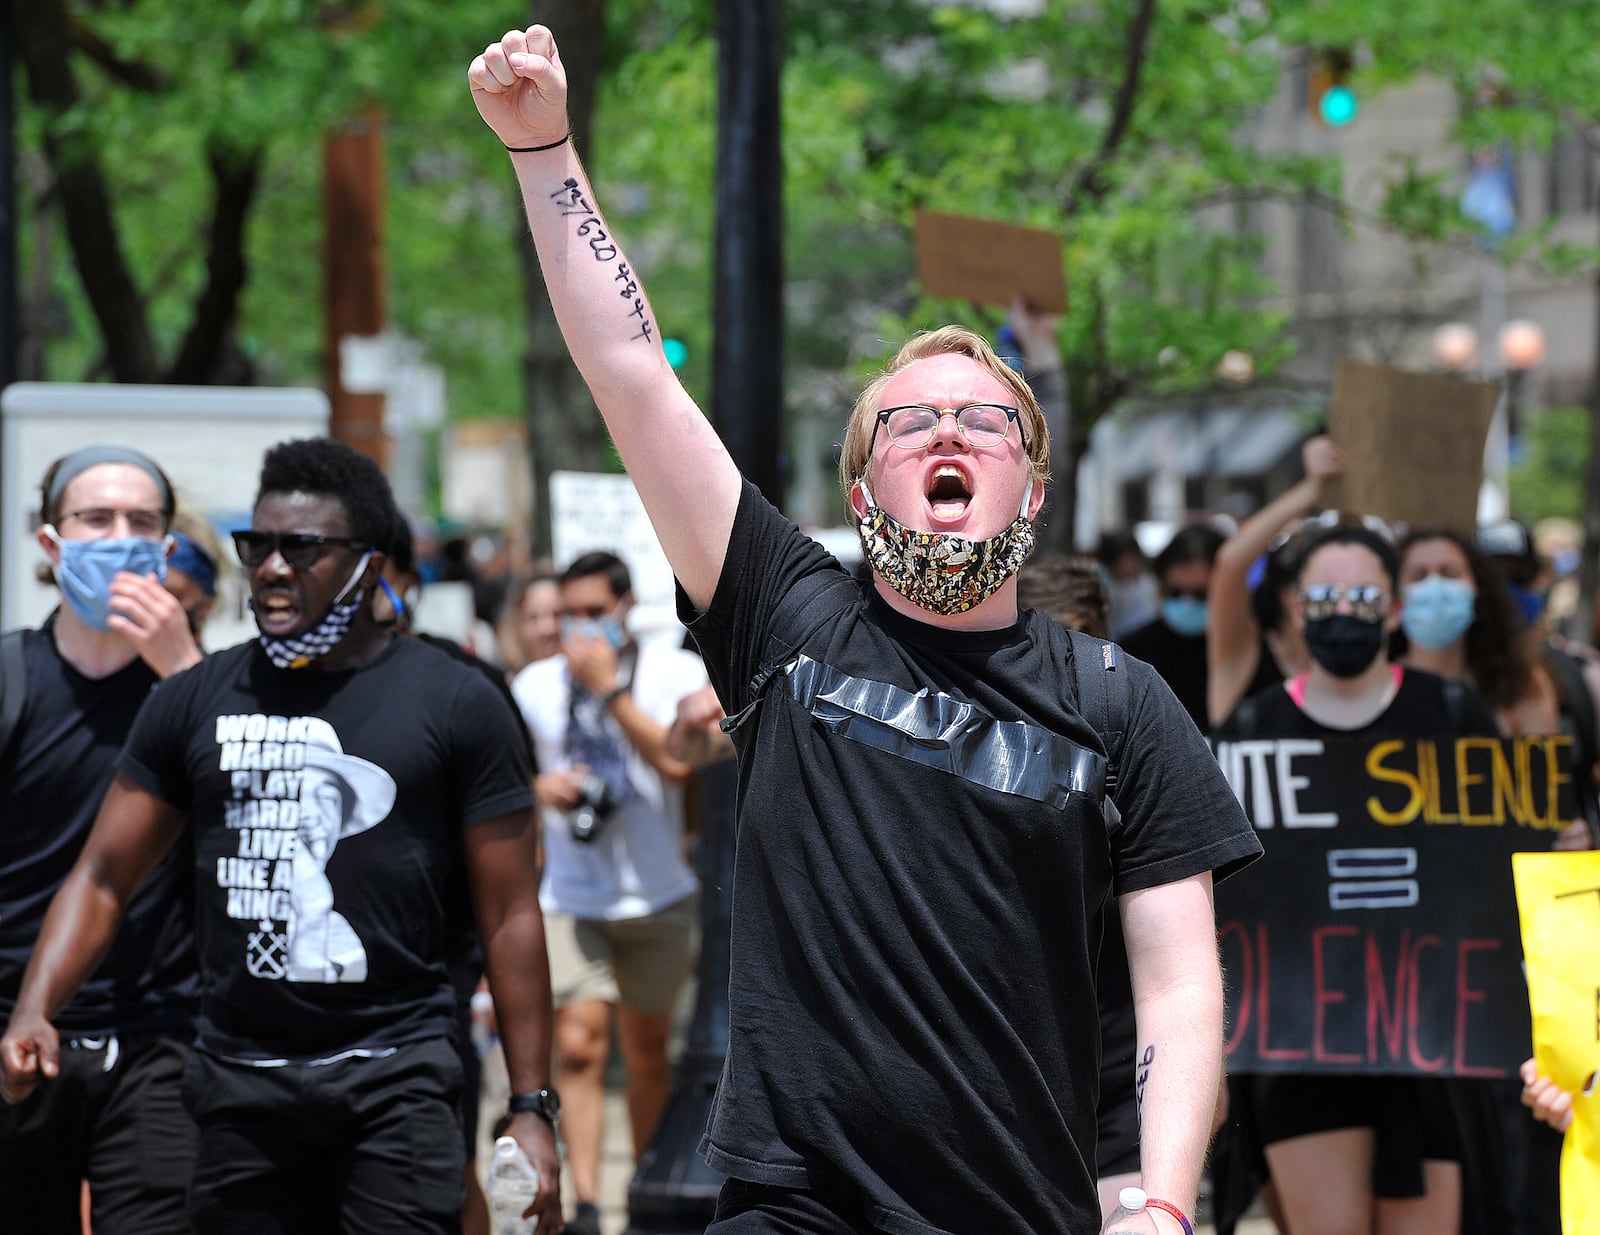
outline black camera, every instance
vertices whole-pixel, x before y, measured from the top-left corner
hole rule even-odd
[[[573,840],[586,844],[592,842],[618,804],[618,795],[604,778],[590,772],[579,779],[579,803],[570,813],[568,822]]]

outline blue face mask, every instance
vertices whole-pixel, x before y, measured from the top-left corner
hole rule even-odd
[[[619,617],[613,614],[599,619],[588,619],[564,617],[560,619],[561,637],[564,641],[571,638],[603,638],[616,650],[620,651],[628,642],[628,637]]]
[[[1467,581],[1436,575],[1431,575],[1404,588],[1401,627],[1413,643],[1432,650],[1447,649],[1464,635],[1471,625],[1475,614],[1475,589]]]
[[[1187,596],[1164,598],[1161,610],[1162,617],[1168,626],[1181,636],[1194,637],[1205,633],[1208,620],[1208,602]]]
[[[109,631],[110,585],[116,575],[124,571],[138,575],[154,574],[163,581],[166,575],[168,539],[153,541],[134,537],[90,540],[65,540],[50,529],[49,534],[61,553],[60,562],[54,568],[55,579],[69,607],[87,626],[100,631]]]

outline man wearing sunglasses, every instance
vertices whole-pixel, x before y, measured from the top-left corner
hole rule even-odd
[[[531,764],[508,699],[478,672],[420,640],[397,638],[374,618],[372,600],[398,512],[378,465],[339,442],[317,439],[284,443],[266,453],[250,529],[234,536],[260,632],[259,640],[218,653],[153,696],[135,724],[86,850],[53,904],[0,1050],[7,1086],[20,1093],[57,1067],[52,1014],[87,975],[141,876],[184,837],[198,951],[205,982],[184,1093],[201,1133],[189,1194],[190,1221],[199,1232],[354,1230],[459,1231],[463,1149],[454,1109],[461,1067],[451,1043],[456,1008],[443,956],[448,881],[464,865],[472,882],[481,937],[514,1088],[512,1133],[541,1174],[534,1211],[542,1235],[560,1229],[559,1170],[552,1129],[560,1104],[549,1086],[550,1004],[537,883]]]
[[[93,444],[53,462],[41,485],[38,541],[64,601],[37,630],[8,632],[0,656],[0,699],[21,707],[0,707],[0,762],[0,1016],[10,1017],[47,909],[82,849],[134,717],[156,683],[201,659],[181,605],[162,585],[176,501],[164,470],[140,451]],[[198,993],[196,958],[188,937],[183,865],[176,855],[163,863],[129,904],[124,932],[76,997],[54,1010],[61,1044],[53,1077],[27,1096],[0,1080],[0,1190],[9,1224],[43,1235],[80,1231],[82,1182],[89,1181],[94,1228],[115,1231],[170,1231],[184,1228],[184,1196],[194,1152],[194,1129],[178,1094]]]
[[[729,1052],[702,1152],[727,1177],[711,1230],[719,1235],[765,1232],[1085,1232],[1101,1226],[1092,1164],[1099,1037],[1094,987],[1104,901],[1117,891],[1138,1005],[1146,1210],[1113,1230],[1177,1235],[1188,1227],[1221,1073],[1222,993],[1210,899],[1212,874],[1247,863],[1260,850],[1203,739],[1150,669],[1091,642],[1093,665],[1074,665],[1072,638],[1044,614],[1018,612],[1016,573],[1030,550],[1048,468],[1049,436],[1032,391],[973,331],[951,327],[912,339],[859,399],[845,431],[840,475],[874,578],[867,591],[746,484],[714,431],[674,377],[638,278],[600,214],[568,137],[565,76],[549,30],[537,26],[490,44],[468,72],[477,109],[511,154],[552,302],[570,346],[681,583],[680,608],[698,640],[739,751],[741,787],[731,941]],[[1126,702],[1120,741],[1108,742],[1078,707],[1077,676]],[[1100,813],[1109,746],[1120,769],[1116,828]]]

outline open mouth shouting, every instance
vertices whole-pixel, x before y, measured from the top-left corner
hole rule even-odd
[[[254,596],[254,612],[258,627],[264,634],[279,636],[292,631],[299,621],[300,609],[293,596],[279,590],[263,591]]]
[[[957,524],[965,517],[972,499],[972,481],[965,469],[955,463],[946,461],[933,468],[928,477],[926,494],[934,523]]]

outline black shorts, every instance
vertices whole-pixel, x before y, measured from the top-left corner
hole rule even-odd
[[[1423,1165],[1427,1160],[1463,1162],[1465,1147],[1456,1109],[1447,1086],[1460,1083],[1445,1079],[1407,1076],[1262,1076],[1245,1078],[1262,1142],[1266,1146],[1305,1135],[1350,1128],[1370,1128],[1374,1135],[1373,1195],[1386,1199],[1416,1198],[1425,1194]]]
[[[194,1229],[202,1235],[329,1235],[345,1230],[374,1235],[459,1235],[465,1161],[456,1107],[461,1079],[456,1051],[446,1038],[403,1045],[377,1058],[354,1057],[327,1064],[250,1067],[195,1052],[184,1078],[184,1093],[199,1126],[200,1144],[189,1202]]]
[[[5,1229],[37,1235],[81,1235],[80,1203],[83,1180],[90,1183],[93,1229],[125,1235],[166,1235],[187,1229],[185,1197],[195,1155],[195,1127],[181,1103],[181,1080],[189,1050],[183,1039],[157,1035],[75,1039],[63,1032],[59,1075],[41,1083],[28,1099],[15,1107],[0,1103],[0,1218]]]

